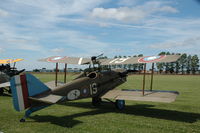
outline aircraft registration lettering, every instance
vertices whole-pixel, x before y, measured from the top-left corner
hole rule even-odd
[[[129,59],[130,58],[117,58],[109,62],[110,64],[115,63],[115,64],[122,63]]]
[[[98,90],[97,85],[96,83],[92,83],[90,86],[90,94],[92,95],[96,94]]]

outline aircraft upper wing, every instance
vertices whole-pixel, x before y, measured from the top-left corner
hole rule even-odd
[[[132,64],[145,63],[149,63],[168,62],[174,62],[178,60],[181,56],[182,55],[161,55],[159,56],[154,56],[136,57],[119,58],[111,59],[99,59],[101,65],[109,65],[126,64]],[[39,59],[39,61],[48,62],[58,63],[75,64],[81,65],[86,64],[92,60],[89,58],[76,57],[58,56],[53,56],[51,57],[46,58],[42,59]]]
[[[5,64],[17,62],[24,60],[22,59],[2,59],[4,60],[0,60],[0,64]]]
[[[75,57],[60,56],[53,56],[51,57],[46,58],[38,60],[41,61],[46,62],[61,63],[72,64],[76,64],[81,65],[89,62],[92,60],[89,58]]]
[[[100,59],[101,65],[110,65],[125,64],[132,64],[147,63],[159,63],[164,62],[166,63],[171,62],[175,62],[182,56],[180,55],[162,55],[158,56],[153,56],[137,57],[132,57],[122,58],[108,59],[105,60],[104,58],[102,61]]]
[[[7,62],[11,59],[3,59],[5,60],[0,60],[0,64],[7,64]]]

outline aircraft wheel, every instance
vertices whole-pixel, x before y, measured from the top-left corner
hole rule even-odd
[[[115,104],[117,109],[122,110],[125,108],[125,100],[116,100]]]
[[[4,88],[0,88],[0,95],[3,95],[4,91]]]
[[[102,98],[94,97],[92,99],[92,105],[95,106],[99,106],[100,105],[102,100],[100,99]]]
[[[11,88],[9,88],[8,93],[11,94],[12,92]]]
[[[23,117],[21,120],[20,118],[20,122],[25,122],[25,119]]]

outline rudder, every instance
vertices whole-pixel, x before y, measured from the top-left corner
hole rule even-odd
[[[21,74],[23,75],[19,75],[12,77],[10,81],[12,93],[14,107],[17,111],[21,111],[26,109],[30,107],[31,106],[29,102],[28,97],[34,96],[36,95],[44,92],[50,90],[48,87],[35,77],[33,75],[29,74]]]

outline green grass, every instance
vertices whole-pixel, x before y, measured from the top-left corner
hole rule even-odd
[[[19,120],[24,114],[24,112],[18,112],[14,110],[11,97],[7,96],[0,96],[0,131],[7,133],[24,132],[32,133],[33,132],[56,132],[60,133],[65,132],[69,133],[73,132],[78,133],[153,133],[157,132],[162,133],[196,133],[200,132],[200,76],[186,76],[164,75],[154,75],[154,89],[159,90],[175,90],[180,92],[180,94],[175,102],[169,104],[167,103],[140,102],[132,101],[126,101],[126,108],[122,111],[118,111],[111,103],[105,103],[97,108],[91,106],[91,99],[86,99],[69,102],[64,103],[66,104],[54,105],[34,113],[31,116],[25,123],[20,123]],[[142,88],[142,76],[138,75],[133,75],[128,77],[128,82],[120,86],[119,89],[138,89]],[[34,74],[44,82],[49,81],[54,79],[54,75],[50,74]],[[150,87],[149,86],[150,77],[148,75],[147,80],[146,88]],[[74,75],[68,75],[68,81],[76,76]],[[59,77],[60,81],[62,78],[60,75]]]

